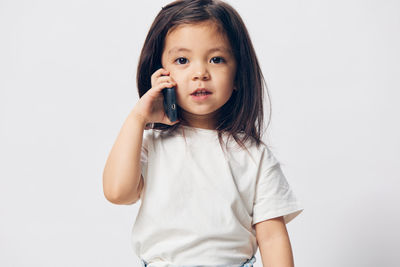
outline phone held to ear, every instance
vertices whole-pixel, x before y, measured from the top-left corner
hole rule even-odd
[[[171,122],[173,122],[177,120],[177,111],[175,87],[170,87],[172,88],[166,88],[162,89],[163,96],[164,98],[163,102],[164,106],[164,110],[167,116]],[[159,66],[159,68],[162,68],[162,66]]]
[[[166,88],[162,89],[162,91],[164,98],[164,102],[163,100],[164,105],[164,109],[166,114],[171,122],[173,122],[177,120],[177,113],[176,100],[175,87],[170,87],[172,88]]]

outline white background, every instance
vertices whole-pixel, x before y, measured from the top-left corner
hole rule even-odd
[[[155,16],[168,1],[96,1],[92,0],[44,1],[0,0],[0,266],[74,267],[79,266],[141,266],[130,245],[130,234],[140,203],[129,206],[117,206],[106,201],[102,190],[102,172],[109,152],[126,117],[137,101],[136,72],[138,58],[147,32]],[[297,267],[399,266],[400,226],[399,202],[400,152],[399,102],[400,98],[400,1],[389,0],[237,1],[228,1],[241,15],[248,28],[269,89],[272,103],[272,119],[268,136],[264,136],[281,164],[289,182],[305,207],[304,212],[287,225]],[[260,255],[257,251],[257,267],[262,266]]]

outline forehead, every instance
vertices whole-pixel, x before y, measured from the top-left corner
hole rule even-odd
[[[185,47],[189,49],[205,49],[217,47],[224,48],[229,51],[231,49],[229,41],[225,33],[222,32],[216,23],[212,22],[201,22],[203,23],[191,24],[186,24],[180,25],[168,32],[165,39],[165,52],[172,52],[177,50],[171,48],[181,47]]]

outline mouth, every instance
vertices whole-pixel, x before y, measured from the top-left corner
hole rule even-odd
[[[193,96],[203,96],[207,95],[212,94],[210,91],[204,88],[199,88],[197,89],[193,92],[190,94]]]

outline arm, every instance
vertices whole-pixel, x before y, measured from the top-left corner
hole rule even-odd
[[[176,84],[169,75],[169,72],[162,68],[152,74],[151,79],[152,87],[141,97],[132,110],[124,123],[118,137],[113,146],[105,166],[103,174],[103,188],[105,197],[111,202],[115,204],[131,204],[136,202],[139,198],[144,182],[141,173],[141,166],[140,161],[143,138],[143,133],[145,126],[148,122],[159,122],[164,124],[173,125],[180,121],[171,122],[164,111],[162,89],[176,86]]]
[[[140,191],[143,187],[143,178],[141,174],[140,158],[144,127],[146,123],[142,116],[138,115],[133,109],[125,121],[108,157],[103,174],[103,188],[104,194],[107,200],[115,204],[131,204],[136,202],[139,198]]]
[[[262,259],[263,267],[294,267],[294,263],[292,251],[290,241],[286,227],[282,216],[280,217],[271,219],[260,222],[255,225],[256,235],[257,241]]]

